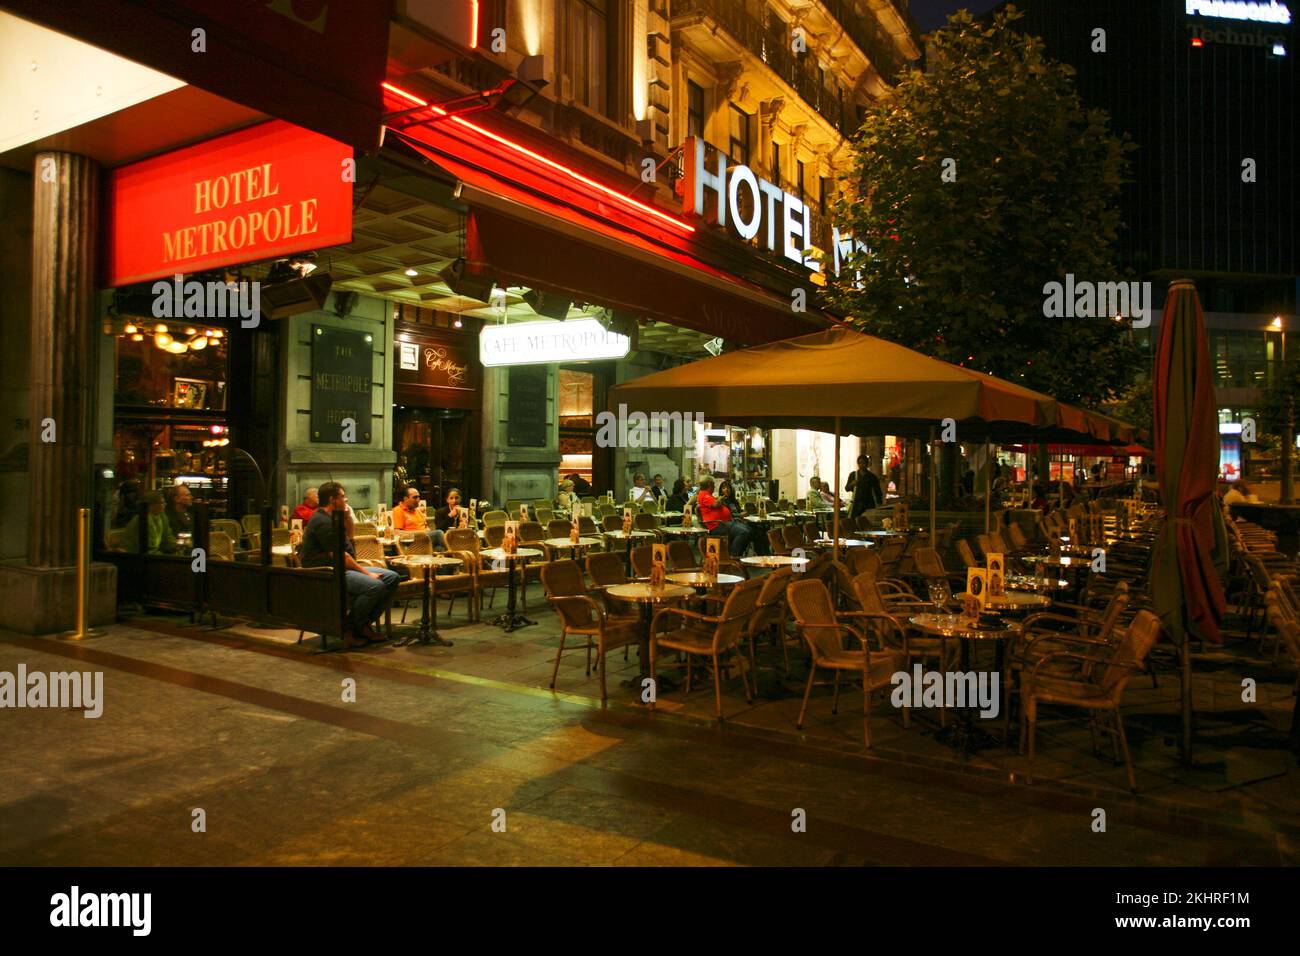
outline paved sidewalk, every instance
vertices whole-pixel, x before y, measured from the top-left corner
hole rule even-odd
[[[1050,760],[1079,769],[1080,781],[1020,783],[1000,751],[962,766],[925,732],[903,731],[886,705],[877,705],[880,745],[869,756],[860,748],[860,695],[844,694],[839,717],[831,717],[827,693],[814,698],[806,735],[792,732],[791,697],[746,706],[737,684],[727,692],[725,730],[711,722],[712,690],[664,695],[659,713],[648,715],[611,673],[612,705],[601,710],[581,652],[565,655],[556,694],[544,689],[557,641],[553,619],[533,605],[539,625],[509,635],[483,625],[447,627],[457,646],[314,655],[284,634],[256,629],[213,631],[150,615],[83,644],[5,635],[0,639],[0,670],[103,670],[107,704],[98,721],[60,710],[0,710],[0,755],[7,772],[0,812],[0,864],[253,864],[766,865],[1039,863],[1064,865],[1293,864],[1298,860],[1294,763],[1263,779],[1242,756],[1192,772],[1139,770],[1140,782],[1157,793],[1135,799],[1087,773],[1086,758],[1071,751],[1067,727],[1051,730]],[[1165,747],[1158,729],[1141,733],[1143,754]],[[1253,782],[1215,789],[1245,766]],[[1106,832],[1093,832],[1096,808],[1106,810]],[[193,832],[194,810],[204,813],[207,832]],[[346,679],[355,680],[355,702],[344,701]]]

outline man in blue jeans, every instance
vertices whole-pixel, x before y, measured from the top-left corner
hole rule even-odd
[[[356,560],[353,542],[345,536],[342,559],[346,569],[346,586],[352,601],[349,633],[344,636],[349,647],[359,643],[377,643],[384,640],[374,626],[393,602],[400,578],[393,570],[363,567]],[[301,547],[302,565],[307,568],[334,566],[337,559],[332,514],[346,510],[347,494],[338,482],[328,481],[318,489],[319,507],[304,529]]]

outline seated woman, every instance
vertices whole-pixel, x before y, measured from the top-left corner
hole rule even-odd
[[[573,506],[579,502],[579,497],[575,491],[575,485],[572,479],[566,479],[561,483],[560,490],[553,501],[557,509],[566,510],[572,510]]]
[[[434,523],[440,534],[452,529],[459,528],[463,516],[467,523],[467,527],[474,528],[474,522],[467,509],[461,506],[461,495],[458,489],[452,488],[446,496],[446,505],[435,512]]]
[[[674,483],[665,505],[666,510],[679,512],[684,511],[686,505],[690,499],[689,491],[684,477],[678,477]]]
[[[723,480],[719,486],[718,496],[720,501],[729,508],[734,521],[743,525],[747,532],[747,543],[753,545],[756,555],[767,555],[770,550],[765,528],[762,524],[750,521],[744,517],[744,510],[739,504],[734,494],[733,488],[729,480]],[[744,552],[732,552],[736,558],[743,556]]]

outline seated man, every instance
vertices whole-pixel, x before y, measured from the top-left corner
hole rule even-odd
[[[304,529],[301,551],[302,566],[306,568],[334,566],[341,559],[346,567],[347,590],[353,599],[346,640],[349,647],[359,643],[373,643],[383,640],[374,625],[390,606],[396,593],[400,578],[393,570],[365,568],[356,561],[354,545],[345,534],[344,552],[340,557],[336,551],[332,520],[334,512],[346,510],[346,493],[339,483],[331,481],[323,484],[319,490],[320,507]]]
[[[696,498],[701,522],[710,533],[721,532],[728,534],[729,544],[729,553],[736,558],[743,556],[750,544],[750,526],[738,520],[733,520],[731,510],[714,495],[714,482],[711,477],[701,478],[699,491]]]
[[[443,530],[429,528],[426,514],[419,509],[420,494],[419,489],[412,485],[405,488],[403,498],[392,510],[392,525],[395,531],[425,533],[429,538],[435,550],[446,550]]]
[[[304,529],[319,506],[317,488],[313,487],[307,489],[304,495],[303,500],[293,511],[291,517],[301,520]]]
[[[148,507],[146,522],[146,551],[150,554],[165,554],[174,553],[177,549],[177,541],[164,510],[165,504],[163,495],[158,492],[152,492],[145,496],[144,500]],[[127,524],[123,535],[125,549],[130,552],[139,553],[140,535],[139,529],[140,515],[136,514]]]
[[[634,477],[634,485],[631,491],[631,501],[639,505],[653,501],[654,496],[650,489],[645,484],[646,480],[644,474],[638,472]]]

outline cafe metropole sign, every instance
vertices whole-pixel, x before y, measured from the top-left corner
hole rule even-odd
[[[683,211],[724,228],[733,235],[747,242],[757,241],[761,248],[815,272],[822,268],[818,259],[808,254],[815,246],[811,223],[811,209],[801,199],[760,177],[747,165],[730,163],[727,154],[697,137],[688,137],[682,149],[686,175],[683,196]],[[866,245],[832,227],[830,269],[837,276],[845,260],[854,252],[865,251]]]

